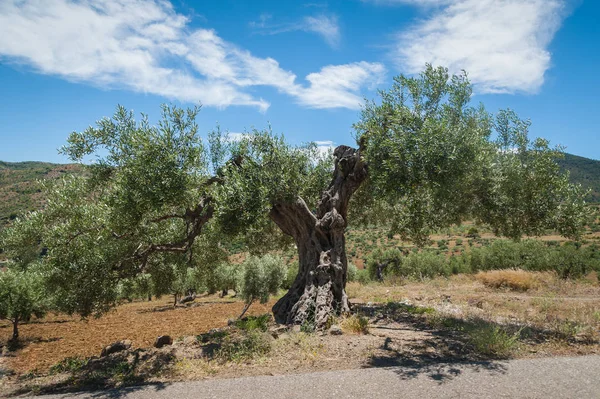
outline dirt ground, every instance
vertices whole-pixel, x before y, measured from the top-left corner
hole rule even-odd
[[[34,370],[45,371],[54,364],[67,357],[87,357],[100,354],[103,347],[116,341],[127,339],[131,340],[134,348],[151,347],[158,336],[165,335],[176,337],[201,334],[211,329],[226,326],[228,319],[237,317],[243,309],[243,302],[232,299],[222,299],[217,296],[198,298],[191,306],[179,306],[173,309],[172,298],[167,297],[149,302],[137,302],[123,304],[100,318],[83,320],[76,316],[50,315],[41,320],[35,320],[20,326],[20,338],[24,343],[24,347],[16,352],[16,356],[8,358],[8,367],[18,373],[24,373]],[[12,326],[3,321],[0,325],[0,345],[4,345],[12,332]],[[273,302],[262,305],[257,302],[251,306],[248,313],[254,315],[269,312]]]
[[[170,298],[149,302],[125,303],[101,318],[84,321],[74,317],[52,316],[22,326],[21,332],[24,343],[21,348],[0,359],[0,369],[13,370],[4,377],[0,374],[0,392],[21,389],[36,392],[31,386],[39,387],[48,386],[64,388],[71,377],[66,374],[46,374],[50,367],[69,357],[98,357],[102,347],[118,340],[128,339],[133,342],[132,350],[119,359],[121,366],[134,359],[167,356],[170,360],[159,367],[159,372],[134,382],[167,381],[292,373],[365,367],[402,366],[403,372],[426,372],[435,374],[439,364],[458,361],[493,367],[497,358],[600,354],[600,286],[597,280],[566,281],[544,275],[543,284],[524,292],[490,288],[472,276],[458,276],[420,282],[400,282],[396,285],[350,283],[346,289],[356,312],[368,321],[368,333],[363,334],[343,328],[343,335],[324,333],[306,334],[298,327],[269,338],[269,352],[237,361],[209,360],[197,336],[215,328],[226,328],[228,319],[235,318],[241,311],[243,303],[233,298],[203,297],[188,306],[172,307]],[[173,346],[160,349],[151,348],[157,335],[170,335],[177,340]],[[274,301],[264,305],[254,304],[248,312],[253,315],[268,313]],[[7,324],[1,324],[0,337],[7,339],[11,330]]]

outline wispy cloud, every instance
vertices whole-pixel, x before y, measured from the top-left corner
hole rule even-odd
[[[294,73],[281,67],[275,59],[256,57],[250,52],[222,39],[213,29],[191,29],[187,17],[176,12],[167,0],[6,0],[0,2],[0,59],[5,62],[26,65],[39,73],[58,76],[70,81],[81,82],[101,87],[125,89],[158,95],[186,102],[202,102],[204,106],[225,107],[233,105],[252,106],[264,111],[270,106],[268,101],[253,94],[252,88],[258,86],[270,86],[294,98],[302,105],[317,108],[358,108],[356,101],[362,88],[381,77],[384,68],[379,64],[366,62],[346,65],[326,66],[320,71],[307,76],[308,85],[299,83]],[[334,83],[319,78],[329,73],[330,68],[344,68],[354,71]]]
[[[483,93],[513,93],[517,92],[536,93],[544,83],[544,75],[551,65],[551,55],[547,48],[560,26],[565,15],[564,0],[368,0],[381,4],[407,4],[429,8],[429,15],[408,29],[399,33],[392,55],[397,65],[402,72],[415,73],[420,71],[427,62],[448,67],[452,72],[467,71],[478,92]]]
[[[277,23],[273,22],[272,14],[261,14],[258,20],[250,22],[250,27],[254,29],[257,33],[271,35],[297,31],[302,31],[316,34],[322,37],[328,45],[335,48],[340,44],[341,36],[337,16],[334,15],[330,16],[323,15],[311,16],[306,16],[298,21],[283,23]]]
[[[308,16],[303,19],[304,30],[315,33],[323,37],[323,38],[331,47],[338,47],[340,40],[340,29],[337,21],[337,17],[329,17],[322,15],[314,17]]]

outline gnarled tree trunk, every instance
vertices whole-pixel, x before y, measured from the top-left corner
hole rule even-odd
[[[350,310],[345,288],[347,277],[347,260],[345,246],[345,229],[347,225],[347,211],[350,198],[367,176],[367,170],[358,150],[345,146],[339,146],[334,150],[335,168],[332,181],[319,202],[316,214],[310,211],[305,202],[300,197],[293,203],[275,205],[271,211],[270,216],[283,232],[290,235],[295,239],[299,256],[299,269],[298,274],[289,292],[274,305],[273,312],[276,320],[281,323],[290,324],[301,324],[305,322],[314,322],[315,327],[319,329],[325,326],[330,316]]]

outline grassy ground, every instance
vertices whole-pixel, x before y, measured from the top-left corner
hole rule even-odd
[[[496,328],[517,338],[511,356],[577,354],[590,352],[597,353],[600,336],[600,288],[595,274],[578,281],[561,280],[550,273],[521,273],[521,278],[534,281],[528,290],[523,291],[520,284],[516,289],[506,285],[495,285],[500,278],[495,271],[473,276],[459,275],[447,279],[441,278],[422,283],[411,283],[401,286],[387,286],[380,284],[361,285],[353,282],[348,287],[348,296],[356,302],[376,304],[402,302],[424,309],[431,309],[429,320],[433,325],[441,321],[443,325],[460,330],[466,328],[463,322]],[[508,281],[515,277],[510,275],[514,271],[508,271]],[[483,336],[491,331],[482,331]],[[489,284],[491,278],[494,284]]]
[[[497,274],[463,275],[397,285],[349,283],[347,291],[354,306],[355,315],[331,321],[341,327],[342,335],[306,333],[301,326],[289,331],[265,322],[268,318],[228,327],[227,320],[238,314],[243,304],[234,298],[203,297],[188,306],[171,307],[170,297],[159,301],[126,303],[101,318],[86,321],[64,316],[51,316],[22,326],[23,345],[7,357],[0,357],[0,367],[6,375],[0,379],[0,392],[54,392],[87,387],[107,387],[130,383],[288,373],[349,368],[399,365],[408,370],[435,371],[434,364],[452,362],[492,362],[504,358],[600,353],[600,285],[595,274],[576,281],[560,279],[550,273],[528,273],[515,275],[493,272]],[[133,340],[133,349],[105,358],[97,358],[103,346],[123,338]],[[155,338],[164,334],[172,335],[175,345],[160,349],[151,348]],[[267,313],[272,303],[252,305],[250,313],[255,315]],[[5,340],[10,334],[9,325],[1,324],[0,333]],[[514,286],[497,281],[520,282]]]

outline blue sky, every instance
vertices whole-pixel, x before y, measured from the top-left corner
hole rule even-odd
[[[274,131],[284,133],[291,142],[320,141],[323,145],[352,144],[352,124],[358,119],[362,98],[376,98],[376,89],[389,87],[394,75],[417,73],[426,62],[446,66],[454,72],[466,69],[475,87],[474,103],[482,101],[491,112],[508,106],[532,121],[532,135],[545,137],[575,154],[600,160],[600,131],[597,120],[599,105],[600,67],[600,2],[593,0],[393,0],[297,1],[87,0],[0,0],[0,161],[36,160],[66,162],[57,152],[71,130],[82,130],[104,116],[112,115],[117,103],[156,119],[162,102],[183,105],[204,104],[199,117],[201,132],[209,132],[218,122],[223,129],[236,132],[272,125]]]

